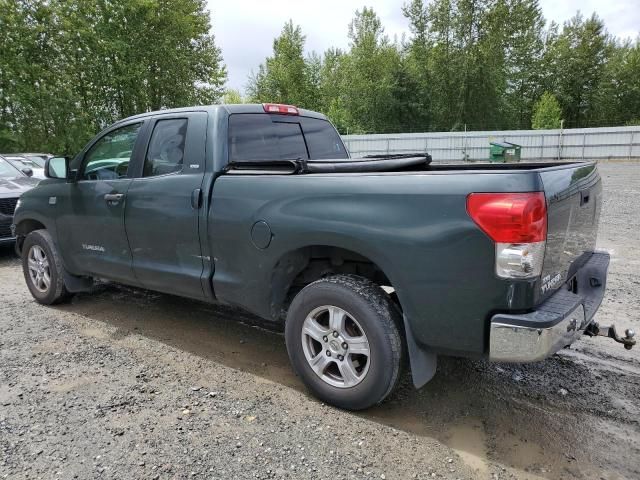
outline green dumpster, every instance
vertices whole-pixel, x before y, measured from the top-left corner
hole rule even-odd
[[[508,142],[490,142],[490,155],[489,160],[492,162],[499,162],[503,163],[508,162],[519,162],[521,157],[521,146],[519,145]]]

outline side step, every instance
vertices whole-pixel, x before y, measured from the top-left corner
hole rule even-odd
[[[601,326],[596,322],[591,322],[584,331],[584,334],[591,337],[598,336],[602,336],[610,338],[619,343],[623,344],[625,349],[631,350],[635,344],[636,346],[635,333],[632,329],[625,329],[625,337],[620,337],[616,331],[615,325],[607,326]]]

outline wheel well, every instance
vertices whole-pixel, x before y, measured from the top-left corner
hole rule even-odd
[[[320,245],[305,247],[288,253],[280,259],[275,268],[272,279],[272,292],[271,311],[274,318],[284,319],[289,305],[297,293],[307,285],[321,278],[336,274],[353,274],[366,278],[384,288],[390,295],[393,301],[401,308],[397,295],[388,277],[378,265],[368,258],[353,251],[337,247]]]
[[[16,248],[19,252],[21,250],[23,242],[27,235],[33,231],[46,228],[42,223],[36,220],[31,219],[27,219],[20,222],[16,227]]]

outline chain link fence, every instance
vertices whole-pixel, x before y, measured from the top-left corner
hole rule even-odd
[[[632,127],[616,127],[573,129],[544,130],[492,131],[394,134],[346,135],[342,136],[345,144],[353,157],[361,157],[366,155],[411,153],[415,152],[428,153],[432,156],[434,162],[469,162],[488,161],[490,142],[508,142],[522,146],[521,161],[594,160],[602,161],[613,160],[640,160],[640,126]]]

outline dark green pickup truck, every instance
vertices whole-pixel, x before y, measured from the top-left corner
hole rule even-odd
[[[292,366],[311,390],[324,401],[349,409],[362,409],[382,401],[394,388],[406,362],[418,387],[434,376],[437,354],[490,358],[495,361],[527,362],[541,360],[570,344],[582,333],[615,335],[615,330],[599,327],[592,320],[604,294],[609,255],[594,251],[602,196],[601,182],[595,163],[479,165],[433,165],[425,154],[350,159],[338,133],[323,115],[281,104],[196,107],[147,113],[122,120],[99,134],[73,161],[57,157],[46,162],[47,179],[22,197],[16,210],[13,225],[28,287],[38,303],[53,304],[90,288],[94,277],[201,300],[236,305],[272,322],[283,322]],[[625,338],[615,337],[629,348],[634,342],[630,331]]]

